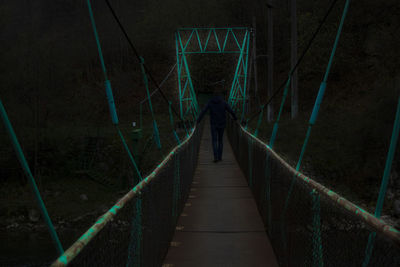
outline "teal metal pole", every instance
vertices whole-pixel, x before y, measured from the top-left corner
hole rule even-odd
[[[324,77],[319,89],[318,95],[316,99],[314,107],[309,122],[309,126],[307,132],[306,137],[304,141],[299,159],[297,163],[296,170],[297,172],[300,168],[302,159],[304,155],[311,132],[312,127],[315,123],[317,118],[320,107],[324,94],[327,85],[327,81],[337,47],[338,43],[342,30],[346,15],[347,15],[350,0],[346,0],[345,6],[343,12],[338,30],[336,36],[332,51],[330,57]]]
[[[180,112],[181,119],[183,120],[183,108],[182,97],[183,99],[181,84],[181,66],[179,53],[179,49],[178,38],[180,38],[176,32],[175,34],[176,51],[177,65],[178,84],[179,94]]]
[[[90,0],[87,0],[87,3],[89,11],[90,18],[92,25],[94,33],[100,59],[101,65],[105,79],[106,80],[108,80],[108,77],[104,61],[102,51],[101,46],[98,35],[94,17]]]
[[[396,149],[397,141],[398,141],[400,122],[400,98],[399,96],[396,115],[393,129],[392,134],[390,146],[388,153],[385,167],[383,177],[377,202],[377,204],[375,212],[375,217],[379,218],[381,215],[387,188],[389,178],[392,164]]]
[[[142,179],[142,177],[138,167],[137,166],[133,156],[126,142],[125,138],[124,138],[122,133],[118,125],[115,125],[117,130],[118,134],[119,135],[125,149],[126,150],[131,161],[139,178],[139,181],[143,180]]]
[[[270,238],[271,236],[272,231],[271,216],[272,213],[271,208],[271,194],[270,196],[271,188],[271,180],[270,167],[271,163],[270,158],[268,151],[266,153],[266,157],[265,174],[264,174],[266,178],[265,192],[267,211],[267,223],[268,234]],[[267,147],[269,146],[267,145],[266,145]]]
[[[400,127],[400,95],[398,99],[397,110],[396,115],[392,132],[391,140],[389,150],[387,156],[385,167],[382,180],[379,194],[375,211],[375,217],[380,218],[385,198],[389,179],[393,160],[396,150],[399,133]],[[367,243],[366,253],[364,261],[363,266],[364,267],[368,266],[372,252],[373,248],[374,241],[376,236],[376,232],[374,232],[369,235],[368,245]]]
[[[175,223],[179,216],[178,211],[178,205],[180,198],[181,190],[180,183],[180,163],[178,154],[175,154],[174,157],[174,176],[173,195],[173,202],[172,207],[173,223]]]
[[[282,99],[281,104],[277,118],[274,124],[273,130],[271,136],[269,144],[270,147],[273,148],[277,133],[279,125],[280,118],[283,111],[283,108],[287,97],[288,89],[290,84],[291,78],[290,74],[289,77],[285,86]]]
[[[146,72],[144,66],[144,60],[141,56],[140,58],[141,62],[141,68],[144,82],[147,94],[148,101],[153,121],[153,133],[156,144],[158,149],[161,149],[161,144],[157,122],[155,117],[153,108],[151,98],[148,81]]]
[[[238,61],[238,63],[236,67],[235,74],[231,89],[230,93],[229,102],[230,103],[232,104],[237,90],[235,89],[237,81],[239,80],[238,75],[240,67],[240,64],[242,64],[243,56],[243,51],[246,43],[247,33],[247,31],[240,50],[240,55]],[[235,105],[231,107],[233,108],[237,105]]]
[[[96,41],[97,46],[100,60],[104,75],[106,92],[109,105],[110,112],[113,124],[115,125],[118,133],[125,149],[126,150],[131,161],[137,173],[138,176],[142,181],[142,177],[139,170],[122,133],[119,128],[118,124],[119,122],[115,106],[111,85],[110,81],[108,79],[106,68],[104,62],[101,46],[98,36],[97,30],[93,13],[90,0],[87,0],[87,3],[90,17],[94,34]]]
[[[236,67],[235,74],[232,84],[230,92],[230,95],[228,100],[231,105],[233,104],[233,98],[236,93],[236,85],[238,77],[238,74],[241,62],[243,55],[243,49],[240,49],[240,53],[237,65]],[[227,40],[225,37],[224,48]],[[229,30],[228,29],[227,34],[229,34]],[[233,109],[236,106],[232,106]]]
[[[244,68],[243,73],[244,71],[244,80],[242,98],[243,96],[243,104],[242,117],[244,117],[245,108],[247,97],[246,99],[247,94],[246,90],[247,82],[247,78],[248,62],[249,46],[250,36],[249,31],[246,31],[246,37],[247,39],[245,43],[243,44],[247,46],[246,51],[246,57],[245,64],[243,64]]]
[[[134,213],[132,215],[132,219],[130,235],[130,240],[128,248],[128,255],[126,265],[126,267],[140,267],[142,260],[142,234],[143,236],[142,229],[142,200],[140,195],[136,200]]]
[[[194,89],[190,73],[188,65],[184,51],[182,53],[183,60],[185,67],[187,78],[189,82],[189,91],[191,100],[194,104],[194,107],[193,105],[196,114],[197,116],[198,110],[198,105],[196,99],[195,92],[194,94]]]
[[[321,235],[321,229],[320,206],[320,197],[318,193],[317,193],[315,189],[313,189],[310,193],[312,196],[312,206],[313,216],[312,221],[313,227],[312,240],[313,254],[313,258],[312,262],[314,267],[322,267],[324,266],[323,257],[323,251]]]
[[[172,111],[172,107],[171,109],[172,104],[169,100],[169,110],[170,122],[173,132],[175,138],[178,144],[182,143],[181,142],[178,135],[177,134],[175,130],[174,123],[174,121]]]
[[[350,2],[350,0],[346,0],[339,27],[336,36],[335,41],[331,53],[330,57],[323,80],[320,86],[319,90],[309,122],[309,124],[307,132],[302,148],[296,167],[296,171],[299,171],[301,164],[307,145],[311,133],[312,127],[316,121],[321,103],[323,98],[327,83],[327,81],[334,57],[340,37]],[[285,201],[285,205],[282,214],[282,222],[284,222],[284,217],[286,213],[293,188],[295,180],[295,176],[293,176],[287,197]],[[284,230],[282,226],[283,241],[286,248],[286,243]],[[313,251],[316,253],[320,253],[322,251]],[[322,254],[318,256],[322,258]]]
[[[189,93],[191,101],[194,105],[193,106],[195,111],[196,117],[198,113],[198,104],[196,98],[192,81],[188,65],[185,54],[185,51],[187,44],[188,46],[189,40],[184,48],[182,41],[182,40],[178,32],[179,41],[181,48],[181,58],[182,56],[184,66],[186,71],[187,79],[189,83]],[[192,36],[194,31],[192,31]]]
[[[118,118],[115,105],[112,91],[111,84],[108,78],[107,71],[105,65],[101,46],[98,35],[95,21],[94,17],[90,0],[87,0],[87,3],[91,22],[96,42],[100,61],[104,76],[105,80],[105,86],[107,98],[108,100],[111,117],[114,124],[118,124]]]
[[[258,135],[259,128],[261,124],[263,116],[264,111],[264,107],[266,106],[263,105],[260,107],[261,111],[259,115],[259,118],[258,119],[256,128],[254,132],[254,136],[257,137]]]
[[[0,98],[0,110],[2,119],[12,143],[17,156],[20,163],[27,178],[31,188],[34,194],[38,205],[46,224],[57,251],[61,256],[64,252],[63,248],[49,216],[46,208],[36,184],[35,180],[30,169],[16,135],[10,122],[8,116]]]

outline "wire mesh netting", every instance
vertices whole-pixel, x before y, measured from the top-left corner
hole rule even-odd
[[[175,229],[176,222],[187,198],[196,165],[201,133],[201,127],[193,132],[192,136],[173,151],[169,155],[144,181],[144,186],[137,190],[137,194],[133,198],[129,198],[123,207],[118,210],[113,218],[109,221],[105,225],[89,243],[81,249],[78,240],[64,255],[68,260],[72,256],[76,256],[68,266],[160,266],[168,248]],[[53,266],[63,266],[61,257]],[[100,223],[101,217],[91,229],[95,229]],[[120,206],[121,200],[114,206]],[[113,209],[110,209],[108,213],[113,213]],[[106,217],[105,213],[102,218]]]
[[[265,225],[279,264],[285,266],[363,266],[369,237],[374,238],[373,247],[368,266],[400,266],[400,234],[394,229],[380,222],[376,223],[373,217],[328,189],[320,185],[316,187],[311,185],[317,184],[312,180],[295,172],[276,154],[271,152],[262,142],[240,129],[238,125],[231,122],[228,127],[228,136],[234,152],[252,191]],[[337,196],[336,202],[331,195]],[[381,229],[391,229],[386,231]]]

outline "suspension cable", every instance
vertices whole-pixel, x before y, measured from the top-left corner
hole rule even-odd
[[[176,63],[175,63],[169,72],[160,84],[160,89],[167,80],[175,68],[176,67]],[[156,88],[150,95],[151,98],[155,93],[159,91],[159,88]],[[139,103],[142,104],[144,103],[150,98],[146,97]]]
[[[129,37],[125,29],[119,19],[113,8],[108,0],[105,0],[106,3],[109,9],[117,23],[119,27],[123,33],[130,46],[134,53],[139,63],[141,62],[139,53],[138,52],[133,43]],[[149,70],[145,64],[143,64],[144,69],[148,75],[150,79],[154,84],[168,105],[170,101],[168,99],[164,93],[161,89],[160,85],[156,82],[152,74]],[[176,116],[182,121],[184,121],[183,120],[175,109],[174,107],[171,107]]]
[[[306,54],[309,50],[316,37],[319,33],[322,27],[325,23],[327,19],[327,18],[333,9],[333,8],[336,4],[338,0],[333,0],[333,1],[322,20],[318,27],[309,41],[306,47],[303,51],[300,57],[294,66],[289,73],[290,78],[304,58]],[[272,95],[262,106],[265,106],[269,104],[273,99],[281,90],[285,85],[287,82],[287,80],[285,80]],[[249,122],[256,117],[260,113],[262,109],[260,109],[260,110],[251,116],[250,117],[247,121],[247,123]]]

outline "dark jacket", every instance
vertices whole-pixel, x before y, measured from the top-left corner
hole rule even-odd
[[[228,111],[232,116],[235,120],[237,120],[236,116],[232,109],[230,107],[220,96],[214,96],[207,104],[206,106],[201,112],[197,120],[198,124],[199,123],[207,111],[210,110],[210,123],[212,127],[220,128],[224,128],[226,124],[226,116],[225,111]]]

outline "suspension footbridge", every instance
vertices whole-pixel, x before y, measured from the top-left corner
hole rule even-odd
[[[147,96],[143,104],[148,104],[151,115],[152,139],[158,149],[162,147],[159,128],[153,108],[150,84],[154,83],[168,106],[170,121],[176,145],[148,176],[144,177],[119,126],[119,119],[90,0],[86,0],[104,77],[104,84],[112,122],[137,178],[137,183],[90,227],[72,246],[64,249],[55,230],[4,106],[0,100],[1,115],[22,167],[29,181],[59,256],[50,266],[275,266],[400,266],[400,232],[380,219],[383,204],[400,128],[400,98],[398,106],[378,200],[374,215],[369,213],[301,172],[302,160],[327,87],[329,75],[349,6],[350,1],[346,0],[324,76],[307,127],[307,131],[296,166],[292,166],[273,150],[292,75],[302,60],[336,2],[329,9],[296,64],[288,73],[288,78],[254,114],[248,114],[248,83],[249,51],[252,29],[246,27],[204,28],[180,28],[175,33],[178,107],[166,96],[145,65],[144,58],[140,56],[118,18],[110,3],[106,1],[113,15],[136,55],[140,65]],[[217,164],[211,162],[211,143],[208,122],[196,125],[200,107],[192,80],[188,58],[194,54],[234,54],[238,59],[227,101],[240,117],[240,124],[230,120],[227,129],[223,160]],[[282,93],[281,104],[268,142],[258,139],[259,128],[263,120],[264,109],[278,93]],[[179,137],[174,120],[178,120],[184,135]],[[249,130],[249,122],[258,117],[256,128]]]

